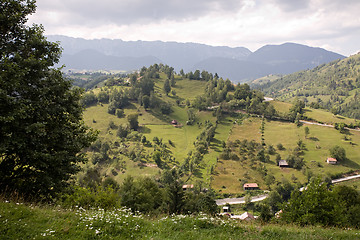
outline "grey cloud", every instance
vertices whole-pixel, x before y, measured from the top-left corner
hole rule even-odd
[[[224,1],[218,0],[136,0],[123,0],[119,1],[109,0],[75,0],[54,0],[50,1],[46,0],[38,0],[39,6],[38,12],[54,10],[55,9],[64,15],[63,23],[74,23],[74,21],[78,24],[88,25],[96,23],[113,23],[119,25],[127,25],[133,23],[147,23],[160,21],[165,19],[170,20],[182,21],[190,19],[195,19],[212,12],[237,12],[243,5],[241,0],[228,0]]]
[[[298,11],[307,9],[310,5],[311,0],[273,0],[272,2],[279,7],[282,11],[289,12]]]

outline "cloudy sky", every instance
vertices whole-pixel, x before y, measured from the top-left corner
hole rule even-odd
[[[89,39],[100,38],[121,39],[126,41],[135,40],[153,41],[153,40],[202,43],[217,46],[246,47],[253,51],[267,44],[280,44],[286,42],[294,42],[316,47],[321,47],[348,56],[360,51],[360,0],[355,0],[37,0],[37,12],[31,16],[29,22],[41,23],[45,28],[45,35],[58,34]]]

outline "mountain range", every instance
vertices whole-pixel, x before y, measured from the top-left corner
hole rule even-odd
[[[182,69],[186,72],[193,71],[197,69],[219,74],[224,78],[228,78],[235,82],[243,82],[255,79],[270,74],[287,74],[302,70],[313,68],[321,64],[344,58],[342,55],[320,48],[316,48],[294,43],[286,43],[279,45],[267,45],[253,52],[244,47],[211,46],[197,43],[187,43],[152,41],[130,41],[103,39],[88,40],[57,35],[50,35],[47,40],[54,41],[59,41],[63,49],[63,53],[60,63],[65,65],[67,69],[106,70],[123,70],[127,71],[134,70],[157,63],[163,63],[174,67],[176,71]]]

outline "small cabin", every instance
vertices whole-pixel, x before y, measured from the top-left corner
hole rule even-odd
[[[280,160],[278,165],[279,165],[280,168],[286,168],[290,167],[286,160]]]
[[[231,211],[230,206],[224,206],[223,209],[223,213],[231,213]]]
[[[177,120],[172,120],[171,123],[173,125],[177,125],[178,124]]]
[[[333,165],[337,164],[337,159],[333,158],[327,158],[326,162],[329,164],[333,164]]]
[[[258,184],[256,183],[247,183],[243,185],[243,189],[246,190],[258,190],[259,188]]]

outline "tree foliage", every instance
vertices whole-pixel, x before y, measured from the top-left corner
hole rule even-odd
[[[329,150],[331,157],[335,158],[336,159],[340,162],[342,162],[346,160],[347,159],[345,150],[344,148],[337,145],[329,149]]]
[[[27,15],[35,12],[35,1],[18,1],[6,0],[1,2],[0,23],[0,172],[0,189],[6,189],[18,192],[25,196],[47,197],[54,194],[62,189],[71,175],[79,170],[77,163],[86,161],[85,154],[78,154],[83,148],[89,146],[96,136],[85,126],[82,120],[82,107],[80,104],[81,92],[78,88],[72,89],[71,82],[64,79],[60,70],[52,67],[60,58],[60,47],[55,43],[48,42],[43,35],[43,27],[35,25],[29,27],[25,25]]]

